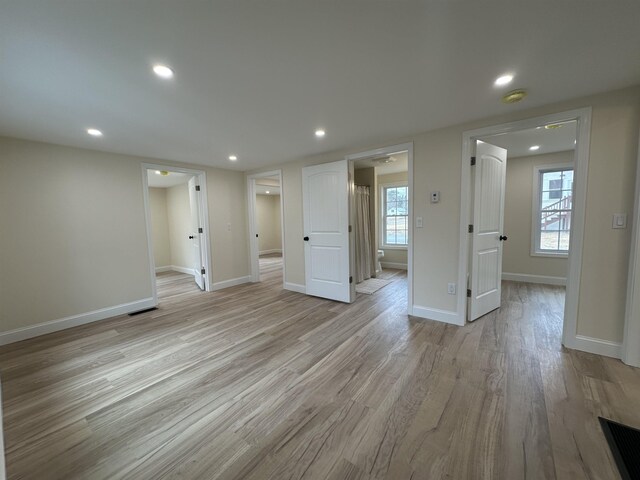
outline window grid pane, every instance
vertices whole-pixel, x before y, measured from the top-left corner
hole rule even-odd
[[[384,244],[389,245],[407,245],[408,233],[408,202],[407,197],[408,191],[408,187],[384,187],[384,192],[383,197],[385,204],[383,210],[383,236]]]
[[[550,171],[540,171],[540,199],[537,236],[539,250],[545,252],[567,252],[569,247],[571,220],[573,177],[573,171],[569,169]]]

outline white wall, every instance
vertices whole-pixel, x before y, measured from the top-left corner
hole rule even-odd
[[[286,282],[304,285],[304,262],[301,195],[301,167],[343,159],[345,155],[406,142],[414,142],[414,216],[421,216],[428,228],[414,229],[414,305],[449,311],[456,311],[456,296],[447,294],[447,282],[457,282],[461,175],[462,135],[464,131],[586,106],[593,106],[583,262],[578,313],[578,335],[619,343],[622,339],[630,230],[611,230],[611,217],[614,212],[632,212],[640,111],[640,86],[558,103],[528,110],[515,110],[506,105],[504,115],[383,142],[310,157],[247,173],[256,173],[281,167],[285,194]],[[431,205],[428,197],[431,190],[440,190],[441,203]]]
[[[280,195],[264,195],[260,194],[256,196],[256,218],[258,229],[258,234],[259,252],[273,252],[274,250],[281,251],[282,247],[281,215],[280,202]]]
[[[171,265],[192,270],[194,267],[194,255],[193,242],[187,237],[195,233],[192,225],[191,210],[189,197],[188,184],[184,183],[172,187],[166,188],[167,210],[170,243],[171,259]]]
[[[32,327],[38,324],[150,298],[152,294],[143,201],[142,163],[159,163],[170,167],[178,164],[152,159],[115,154],[0,137],[0,251],[0,333],[4,332],[0,342],[15,338],[15,332],[10,335],[5,332]],[[190,166],[207,172],[213,283],[249,276],[245,187],[244,175],[239,172],[204,167]]]
[[[503,247],[503,272],[515,274],[547,276],[566,278],[568,270],[568,259],[560,257],[555,258],[535,256],[531,256],[532,223],[534,190],[533,189],[534,167],[540,165],[573,163],[574,150],[561,152],[514,158],[507,159],[505,199],[504,232],[509,238]]]
[[[385,248],[382,244],[381,231],[377,231],[380,247],[385,253],[382,263],[392,263],[407,266],[408,252],[406,248]],[[409,181],[408,180],[408,172],[398,172],[384,175],[377,175],[377,184],[379,189],[382,185]],[[381,217],[382,199],[380,198],[377,206],[378,228],[381,229]]]
[[[150,187],[149,190],[149,205],[151,216],[152,236],[154,259],[156,268],[163,267],[167,267],[171,265],[171,253],[168,216],[167,211],[167,189]]]

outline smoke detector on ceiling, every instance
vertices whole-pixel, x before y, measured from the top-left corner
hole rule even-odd
[[[522,100],[527,96],[527,92],[523,89],[514,90],[509,92],[502,97],[502,102],[507,104],[516,103]]]

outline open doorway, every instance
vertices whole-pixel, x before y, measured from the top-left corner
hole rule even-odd
[[[584,109],[464,133],[464,149],[471,160],[463,169],[462,216],[466,238],[461,241],[466,254],[461,279],[468,286],[465,309],[467,321],[473,321],[500,307],[520,308],[526,313],[533,299],[540,308],[532,309],[520,321],[533,324],[515,326],[549,333],[548,341],[576,348],[575,313],[577,298],[584,223],[584,201],[587,160],[589,111]],[[520,306],[512,306],[511,302],[521,302]]]
[[[249,221],[250,225],[252,282],[271,281],[284,282],[284,237],[281,171],[254,175],[248,177],[249,211]]]
[[[154,293],[155,298],[165,299],[173,296],[191,292],[210,291],[209,248],[205,179],[204,172],[158,166],[145,165],[143,169],[145,184],[145,203],[150,254]]]
[[[544,322],[547,328],[555,330],[559,341],[562,324],[573,208],[574,155],[576,140],[576,120],[571,120],[508,133],[479,137],[476,141],[476,167],[472,172],[472,182],[486,193],[477,192],[472,202],[472,215],[474,228],[471,245],[470,268],[474,282],[470,286],[469,321],[475,320],[493,309],[491,286],[495,286],[496,304],[501,307],[505,302],[518,301],[523,287],[546,305],[544,318],[528,317],[531,322]],[[504,184],[502,206],[497,204],[500,218],[490,216],[491,202],[501,189],[490,177],[496,167],[482,162],[491,161],[490,150],[504,156]],[[493,261],[497,264],[496,270],[500,278],[494,284],[491,275]],[[490,228],[490,219],[496,219],[496,228]]]
[[[352,255],[355,289],[358,294],[373,295],[384,294],[386,286],[398,280],[407,282],[407,290],[410,295],[410,276],[408,272],[410,265],[412,226],[411,212],[410,159],[412,155],[412,144],[394,146],[349,156],[353,169],[353,185],[351,222],[353,231]]]

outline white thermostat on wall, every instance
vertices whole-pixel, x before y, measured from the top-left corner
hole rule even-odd
[[[440,192],[438,191],[432,191],[430,197],[431,204],[432,203],[438,203],[440,200]]]

